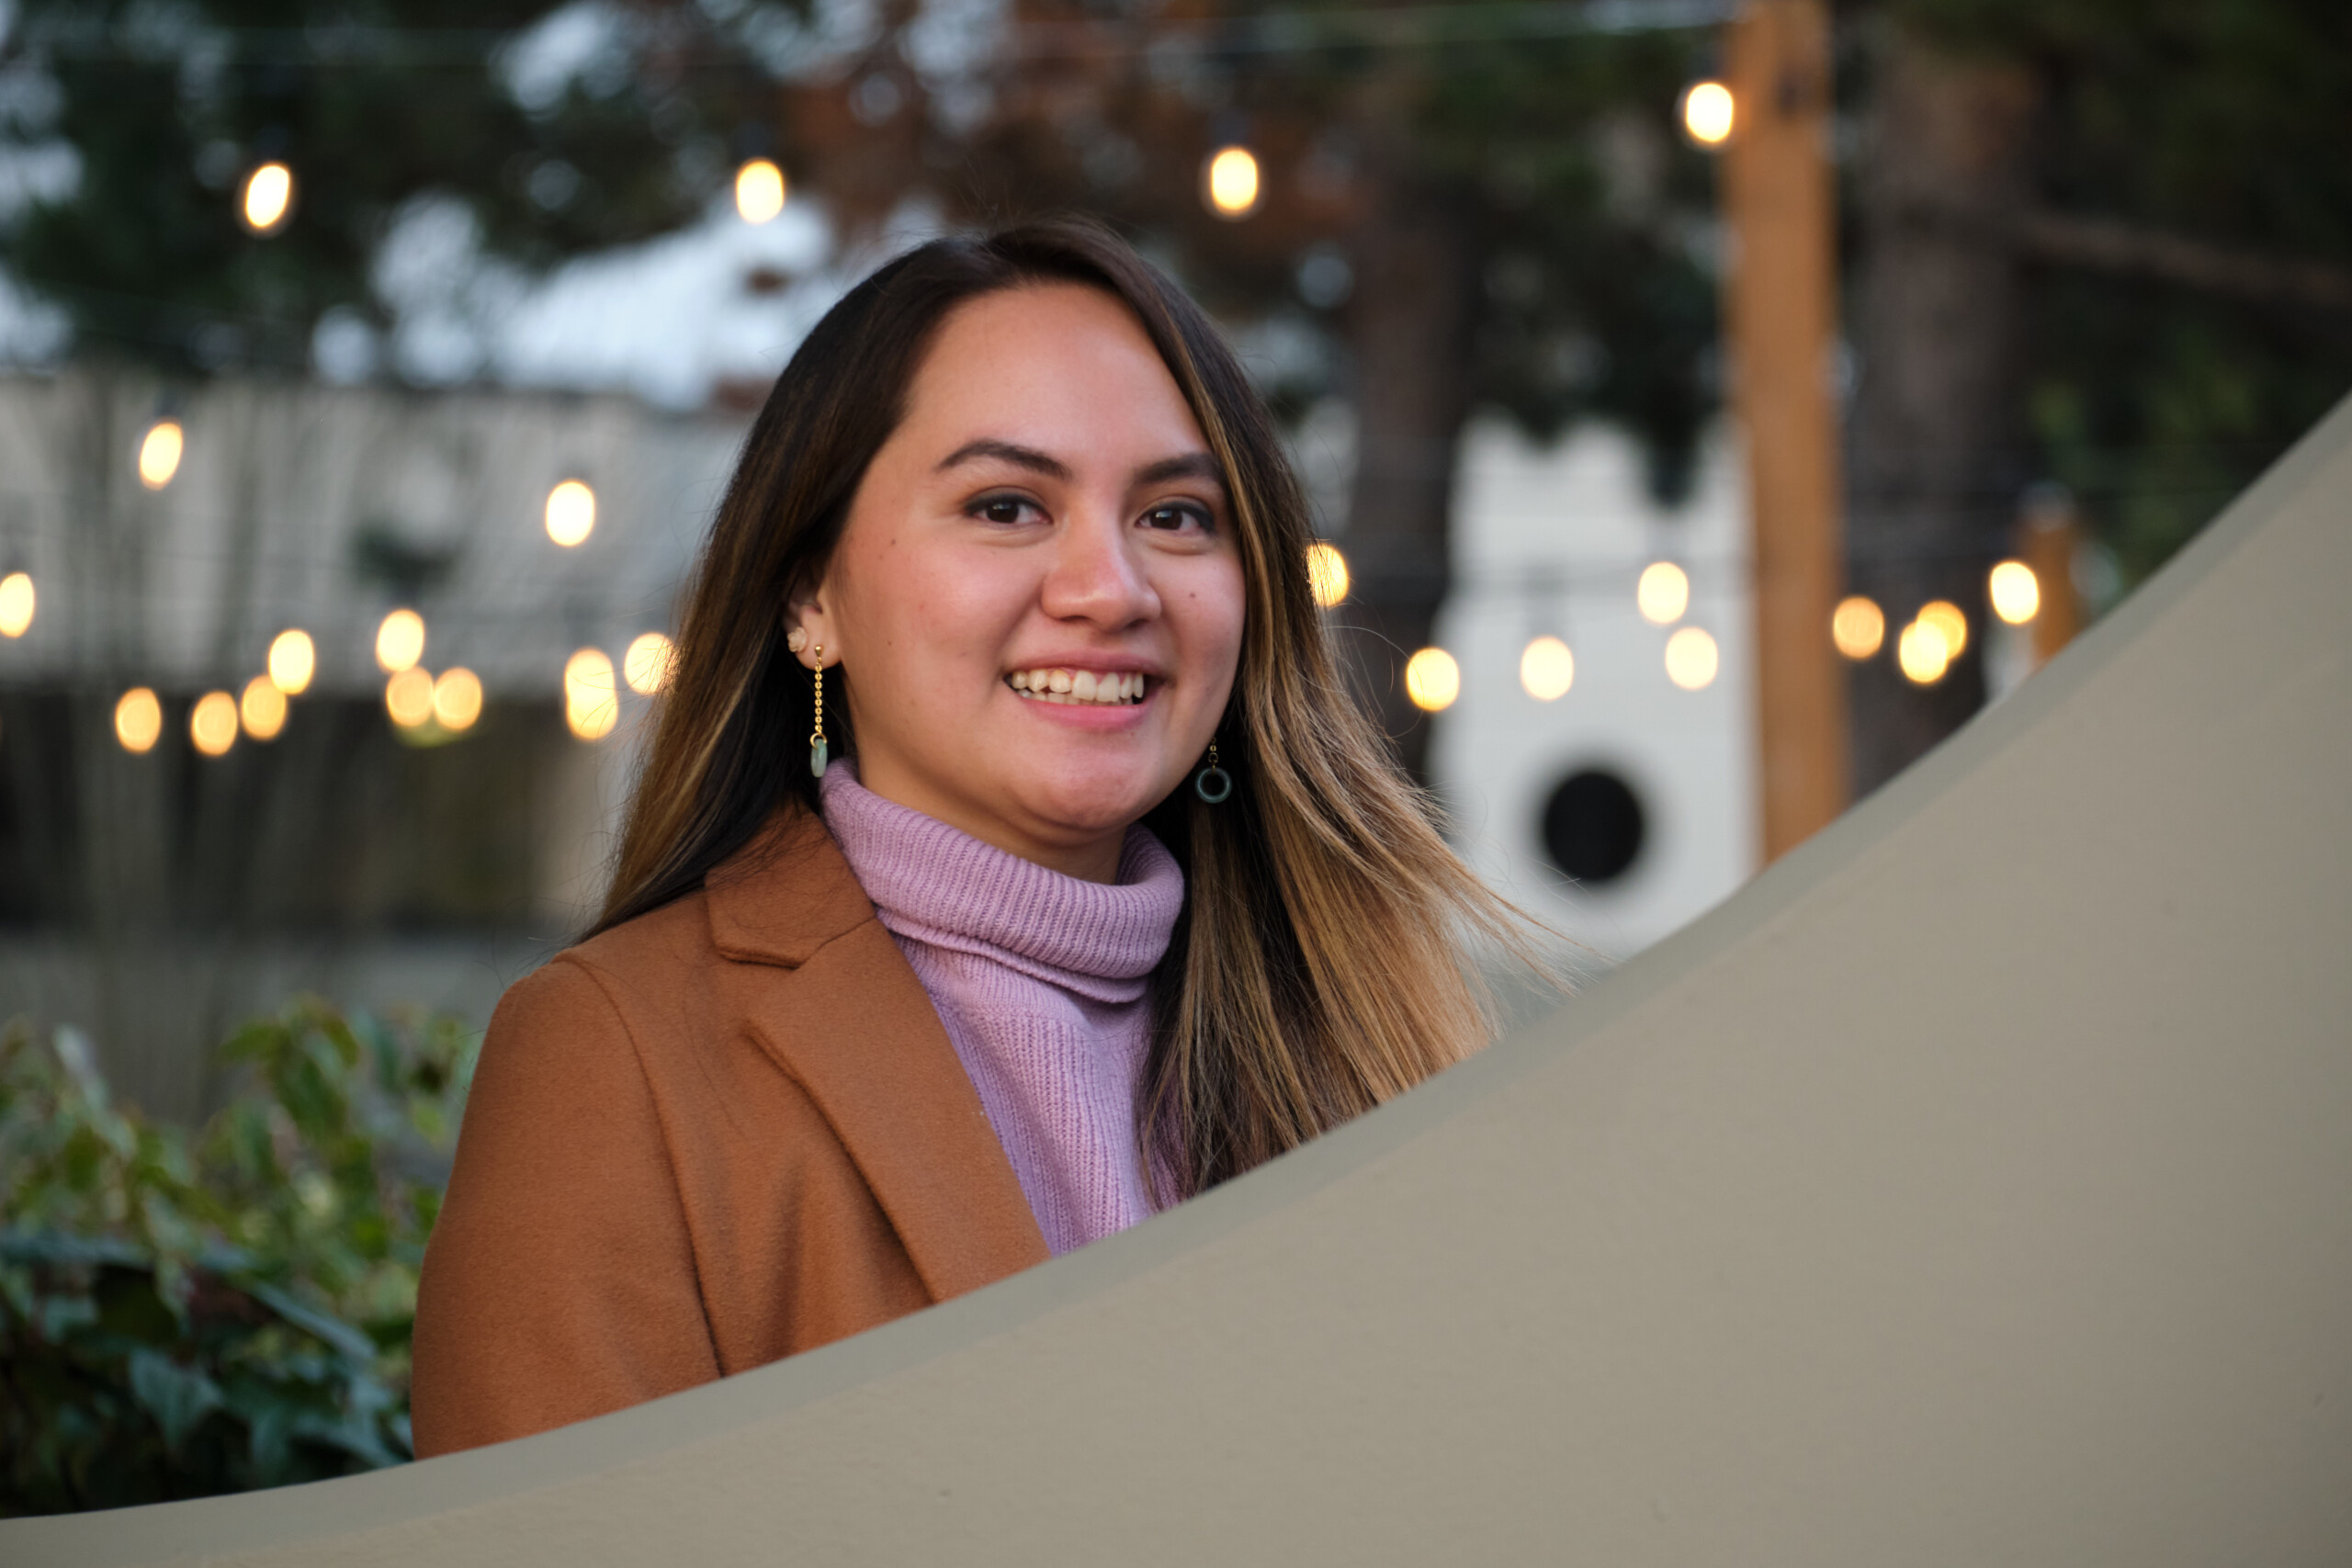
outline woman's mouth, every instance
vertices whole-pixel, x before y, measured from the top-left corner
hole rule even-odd
[[[1013,671],[1005,678],[1008,684],[1026,699],[1049,703],[1102,705],[1131,705],[1144,700],[1149,689],[1150,678],[1139,672],[1097,671],[1061,667]]]

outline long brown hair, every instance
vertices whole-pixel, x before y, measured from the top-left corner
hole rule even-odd
[[[755,422],[696,570],[673,674],[627,818],[599,931],[692,892],[780,806],[816,811],[815,785],[802,760],[811,720],[811,680],[785,645],[784,607],[794,590],[820,579],[868,464],[899,423],[921,357],[945,315],[976,296],[1018,287],[1069,281],[1108,291],[1134,310],[1191,407],[1231,494],[1247,593],[1244,651],[1219,736],[1232,795],[1214,807],[1182,787],[1146,818],[1187,871],[1186,909],[1154,981],[1155,1036],[1136,1113],[1161,1199],[1192,1194],[1250,1168],[1404,1090],[1486,1042],[1485,993],[1458,943],[1481,934],[1526,957],[1518,915],[1490,893],[1445,845],[1419,795],[1346,690],[1307,581],[1308,513],[1267,410],[1216,328],[1184,293],[1105,228],[1064,220],[926,243],[885,265],[836,304],[795,354]],[[838,697],[827,715],[836,743],[854,747]]]

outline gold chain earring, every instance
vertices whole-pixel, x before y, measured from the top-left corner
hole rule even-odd
[[[829,748],[823,727],[823,682],[822,644],[817,644],[814,649],[814,727],[810,738],[809,765],[812,775],[821,778],[827,766]]]

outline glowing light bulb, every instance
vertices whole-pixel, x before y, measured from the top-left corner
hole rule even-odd
[[[238,711],[246,733],[257,741],[269,741],[282,731],[288,711],[287,693],[271,676],[263,675],[253,678],[244,687],[238,704]]]
[[[282,226],[290,210],[294,194],[294,181],[289,168],[282,163],[271,162],[257,165],[246,177],[241,195],[240,213],[247,228],[257,234],[268,234]]]
[[[1690,595],[1688,577],[1681,568],[1669,561],[1657,561],[1644,570],[1637,583],[1636,603],[1644,616],[1655,624],[1668,625],[1680,618],[1688,609]]]
[[[36,611],[36,589],[30,575],[22,571],[16,571],[0,578],[0,637],[14,638],[22,637],[32,624]]]
[[[1670,680],[1679,688],[1690,691],[1701,690],[1711,684],[1718,672],[1720,661],[1719,648],[1711,635],[1698,626],[1685,626],[1676,631],[1668,640],[1665,654],[1665,666]]]
[[[150,490],[160,491],[171,482],[181,462],[185,446],[184,430],[175,420],[161,419],[151,425],[142,439],[137,460],[138,472],[143,484]]]
[[[1261,175],[1257,158],[1247,149],[1237,145],[1225,147],[1214,153],[1205,165],[1204,183],[1207,204],[1218,216],[1229,220],[1239,220],[1256,209],[1261,197]]]
[[[1345,557],[1336,546],[1319,541],[1308,546],[1306,560],[1311,595],[1317,607],[1328,609],[1338,605],[1346,599],[1351,584],[1350,571]]]
[[[1941,627],[1923,618],[1905,626],[1898,637],[1896,656],[1898,665],[1905,676],[1916,684],[1928,685],[1940,680],[1951,663],[1952,654]]]
[[[609,658],[598,649],[581,649],[568,660],[564,671],[567,723],[574,735],[587,740],[600,739],[617,724],[618,707],[614,669]]]
[[[1966,617],[1959,608],[1948,601],[1935,600],[1922,606],[1916,618],[1920,623],[1934,626],[1943,637],[1947,651],[1947,662],[1959,658],[1967,645],[1969,631]]]
[[[1841,601],[1833,613],[1831,631],[1834,644],[1840,654],[1851,660],[1864,660],[1874,655],[1883,644],[1886,619],[1878,604],[1865,595],[1851,595]]]
[[[114,724],[119,741],[128,751],[143,754],[154,746],[162,732],[162,712],[159,700],[153,690],[142,686],[130,689],[119,699],[115,712]]]
[[[571,547],[582,544],[594,529],[597,502],[591,487],[579,479],[567,479],[552,487],[545,502],[545,528],[549,538],[561,547]]]
[[[1532,639],[1523,649],[1520,665],[1520,677],[1524,691],[1539,701],[1551,702],[1566,694],[1572,687],[1575,671],[1573,653],[1566,644],[1556,637],[1542,636]]]
[[[650,631],[640,635],[630,643],[624,655],[623,671],[628,685],[639,694],[653,695],[666,689],[672,677],[674,649],[671,639],[661,631]]]
[[[1736,103],[1729,88],[1719,81],[1702,81],[1690,86],[1682,96],[1681,114],[1683,128],[1692,141],[1705,148],[1718,148],[1730,138],[1736,121]]]
[[[1455,660],[1442,649],[1432,647],[1418,650],[1408,661],[1405,671],[1407,695],[1416,706],[1429,712],[1442,711],[1458,698],[1461,687],[1460,669]]]
[[[395,724],[403,728],[418,728],[433,716],[434,680],[430,673],[419,667],[412,666],[391,674],[385,690],[385,704],[388,714]]]
[[[432,715],[446,730],[459,734],[469,728],[480,718],[484,704],[483,687],[478,676],[465,667],[452,667],[434,681],[431,696]]]
[[[233,744],[239,731],[240,716],[236,699],[228,692],[216,690],[206,694],[196,702],[190,715],[190,737],[198,750],[206,756],[216,757],[226,753]]]
[[[2041,594],[2038,579],[2030,567],[2020,560],[2005,560],[1993,567],[1988,579],[1989,596],[1995,612],[2006,624],[2020,625],[2032,621],[2039,613]]]
[[[786,181],[779,166],[769,159],[758,158],[744,162],[737,172],[734,189],[738,214],[750,224],[765,224],[778,216],[786,206],[787,194]]]
[[[298,628],[290,628],[280,633],[271,642],[266,658],[266,668],[270,680],[288,695],[298,694],[306,690],[313,678],[316,667],[316,655],[314,643],[306,632]]]
[[[398,673],[415,666],[421,660],[426,639],[426,627],[423,619],[413,609],[399,608],[387,615],[379,626],[375,646],[376,655],[379,666],[388,672]]]

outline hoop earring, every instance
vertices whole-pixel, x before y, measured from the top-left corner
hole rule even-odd
[[[1233,785],[1230,776],[1219,766],[1216,744],[1212,739],[1205,764],[1195,776],[1193,785],[1196,795],[1205,803],[1213,806],[1224,803],[1231,795]]]
[[[821,779],[827,766],[829,748],[822,723],[823,697],[823,683],[822,644],[817,644],[814,649],[814,727],[810,738],[809,765],[812,775]]]

